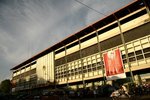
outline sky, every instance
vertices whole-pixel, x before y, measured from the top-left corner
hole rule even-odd
[[[61,41],[65,38],[77,32],[83,28],[97,21],[117,10],[130,3],[134,1],[135,0],[77,0],[79,1],[83,3],[83,4],[80,3],[75,0],[0,0],[0,81],[4,80],[5,79],[10,79],[12,75],[12,73],[10,69],[35,55],[49,47]],[[101,13],[99,13],[95,12],[97,11]],[[86,7],[89,6],[90,8]],[[96,10],[91,10],[94,9]]]

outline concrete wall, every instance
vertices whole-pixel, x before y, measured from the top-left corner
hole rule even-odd
[[[42,57],[38,59],[37,60],[37,78],[38,76],[37,84],[41,84],[45,83],[49,81],[50,82],[54,82],[54,53],[52,52],[50,53],[49,53]]]

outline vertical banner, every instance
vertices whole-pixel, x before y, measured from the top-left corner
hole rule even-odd
[[[106,76],[107,80],[113,80],[122,78],[126,78],[125,72],[124,71],[122,59],[120,50],[119,49],[115,49],[117,50],[110,51],[104,54],[103,53],[104,63]]]

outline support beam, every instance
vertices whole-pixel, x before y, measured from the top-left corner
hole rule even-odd
[[[134,77],[131,69],[131,65],[129,60],[127,47],[125,43],[125,41],[121,27],[120,21],[119,20],[115,15],[114,13],[114,17],[116,18],[120,32],[121,39],[125,50],[125,54],[127,61],[128,66],[130,73],[131,77],[131,81],[133,84],[134,80]]]
[[[92,27],[96,33],[97,41],[98,45],[98,49],[100,57],[101,62],[103,61],[102,56],[101,47],[99,37],[98,32],[92,25]],[[104,67],[105,66],[101,63],[102,67],[102,71],[103,79],[103,85],[106,85],[106,79],[104,74],[105,72]]]

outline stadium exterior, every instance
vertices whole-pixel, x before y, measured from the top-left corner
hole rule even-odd
[[[13,72],[12,77],[12,81],[14,85],[13,91],[29,90],[48,87],[52,86],[53,82],[57,87],[65,87],[67,86],[74,89],[79,88],[90,87],[95,86],[99,86],[108,82],[105,77],[104,65],[103,60],[103,54],[109,51],[114,50],[118,48],[121,52],[124,68],[127,77],[136,82],[138,80],[135,76],[149,73],[150,67],[150,0],[137,0],[117,11],[98,21],[70,36],[58,43],[34,56],[27,60],[12,68],[11,71]],[[145,77],[141,77],[146,81]]]

